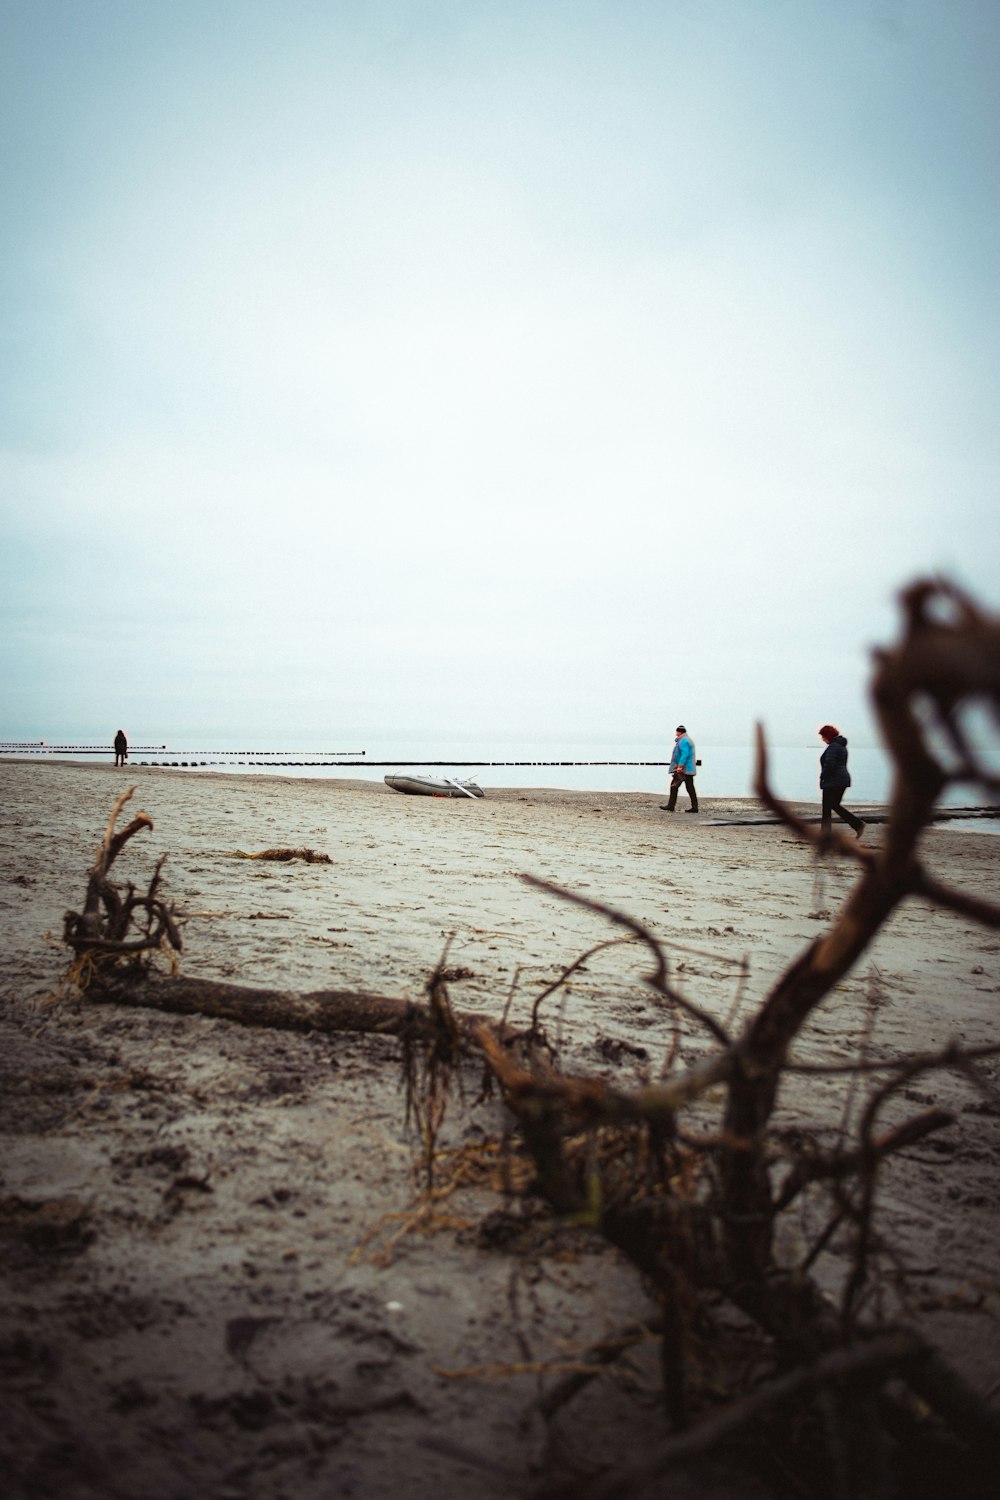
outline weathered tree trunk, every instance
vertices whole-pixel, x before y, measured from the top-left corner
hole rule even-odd
[[[240,1025],[306,1032],[356,1032],[408,1037],[413,1040],[429,1039],[437,1033],[433,1018],[426,1007],[402,998],[348,990],[324,990],[302,993],[259,988],[182,976],[165,976],[147,972],[134,981],[123,973],[95,979],[86,992],[89,1000],[227,1020]],[[462,1038],[471,1042],[477,1028],[493,1026],[486,1017],[461,1012],[453,1017]]]

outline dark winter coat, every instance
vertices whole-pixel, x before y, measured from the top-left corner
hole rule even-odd
[[[848,757],[847,740],[842,734],[830,741],[820,758],[820,789],[847,789],[851,784],[851,777],[848,768]]]

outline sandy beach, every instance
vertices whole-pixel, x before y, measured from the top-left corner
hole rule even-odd
[[[62,914],[81,902],[87,873],[117,793],[131,784],[155,828],[133,839],[115,872],[142,885],[164,852],[166,888],[183,921],[182,973],[300,992],[334,986],[418,999],[446,947],[452,1002],[461,1009],[526,1018],[537,993],[585,950],[617,934],[606,919],[522,882],[524,871],[631,913],[669,945],[677,984],[720,1019],[733,1008],[741,960],[749,961],[744,1013],[839,907],[854,877],[846,861],[817,860],[781,826],[713,826],[714,820],[753,816],[755,802],[705,798],[700,817],[662,812],[663,794],[496,790],[480,801],[403,797],[374,782],[239,776],[129,767],[11,762],[0,765],[0,903],[2,907],[0,1244],[5,1270],[0,1322],[0,1370],[6,1411],[0,1453],[10,1497],[115,1497],[439,1497],[532,1495],[553,1475],[633,1456],[665,1435],[652,1341],[545,1424],[537,1401],[595,1340],[652,1315],[635,1273],[595,1237],[513,1211],[504,1198],[478,1186],[450,1199],[452,1229],[404,1236],[391,1258],[379,1254],[411,1199],[415,1142],[405,1127],[396,1042],[387,1038],[261,1032],[220,1021],[51,998],[65,967]],[[898,1109],[943,1104],[957,1123],[895,1159],[885,1173],[879,1229],[897,1248],[898,1284],[921,1327],[981,1394],[994,1389],[1000,1369],[1000,1253],[997,1230],[1000,1107],[957,1075],[922,1077]],[[797,1045],[800,1060],[842,1061],[854,1055],[873,1005],[876,1055],[998,1040],[1000,937],[912,900],[886,925],[869,956],[822,1008]],[[657,1071],[670,1043],[671,1021],[643,983],[649,957],[634,944],[600,951],[544,1013],[564,1068],[629,1080]],[[1000,838],[951,824],[925,835],[929,866],[962,889],[1000,899]],[[844,1080],[810,1080],[786,1089],[782,1122],[836,1127],[844,1110]],[[780,1494],[767,1479],[715,1462],[671,1481],[670,1496]],[[502,1105],[478,1099],[478,1075],[470,1067],[464,1104],[454,1103],[444,1137],[455,1148],[504,1128]],[[330,864],[266,863],[234,857],[276,846],[322,850]],[[703,1035],[689,1034],[684,1059],[708,1049]],[[997,1087],[1000,1065],[990,1059],[981,1071]]]

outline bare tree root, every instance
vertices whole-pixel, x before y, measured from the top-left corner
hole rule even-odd
[[[116,800],[88,879],[82,913],[67,911],[64,918],[63,941],[73,950],[77,969],[68,976],[82,989],[92,980],[99,967],[127,962],[133,974],[148,971],[150,958],[167,947],[179,954],[183,944],[173,908],[160,897],[159,890],[165,855],[158,860],[145,895],[140,895],[130,881],[124,895],[108,877],[114,861],[137,832],[154,829],[151,817],[140,811],[122,831],[114,831],[120,812],[136,791],[134,786],[122,793]],[[139,935],[129,936],[134,926]]]
[[[718,1416],[705,1421],[697,1429],[664,1442],[652,1457],[638,1464],[624,1466],[581,1488],[581,1500],[610,1500],[634,1495],[643,1485],[692,1460],[717,1450],[767,1413],[813,1391],[849,1382],[853,1384],[899,1373],[928,1356],[920,1340],[907,1333],[888,1333],[850,1349],[837,1349],[774,1380]]]
[[[537,1410],[546,1421],[550,1420],[593,1379],[602,1373],[636,1345],[662,1334],[662,1329],[658,1323],[652,1326],[632,1325],[622,1329],[614,1336],[601,1340],[587,1348],[578,1364],[570,1369],[563,1380],[546,1392],[537,1403]]]
[[[581,963],[577,959],[533,1003],[529,1032],[515,1036],[506,1021],[453,1012],[447,997],[444,956],[431,979],[426,1006],[380,995],[334,990],[298,995],[146,974],[101,972],[89,992],[93,998],[224,1017],[244,1024],[328,1031],[370,1031],[402,1038],[408,1112],[420,1141],[417,1202],[392,1230],[395,1238],[439,1218],[443,1184],[438,1138],[463,1053],[479,1057],[502,1093],[534,1169],[531,1186],[565,1222],[598,1230],[631,1261],[658,1300],[663,1402],[676,1434],[648,1462],[595,1479],[583,1493],[594,1498],[630,1493],[682,1463],[719,1448],[775,1410],[794,1411],[809,1432],[814,1488],[837,1498],[887,1494],[891,1447],[919,1439],[927,1412],[983,1466],[1000,1464],[1000,1419],[914,1333],[891,1326],[872,1305],[887,1255],[877,1221],[880,1176],[893,1154],[954,1123],[950,1114],[935,1107],[883,1129],[878,1116],[907,1083],[941,1068],[958,1069],[974,1087],[989,1088],[975,1068],[976,1054],[952,1044],[936,1053],[872,1061],[863,1045],[854,1063],[798,1064],[792,1051],[803,1026],[864,955],[899,904],[913,897],[1000,929],[1000,906],[939,882],[925,867],[919,843],[943,791],[962,782],[995,797],[1000,781],[983,762],[964,717],[968,706],[982,707],[1000,724],[1000,624],[948,583],[920,582],[904,593],[902,639],[876,659],[871,693],[894,772],[886,836],[876,849],[812,827],[787,808],[770,785],[764,732],[758,729],[757,793],[764,803],[819,856],[851,859],[858,875],[840,915],[787,967],[737,1033],[742,988],[725,1023],[675,990],[664,946],[641,922],[598,901],[535,880],[531,883],[601,916],[650,955],[649,988],[671,1008],[676,1032],[666,1075],[625,1091],[605,1079],[564,1075],[540,1033],[542,1005]],[[142,814],[120,835],[112,834],[120,798],[88,884],[84,914],[67,914],[66,939],[78,957],[103,944],[111,953],[145,952],[172,938],[168,915],[156,892],[160,865],[145,898],[116,894],[106,874],[122,843],[149,820]],[[732,1390],[728,1408],[713,1413],[697,1379],[696,1330],[726,1305],[753,1327],[771,1372],[767,1384]],[[836,1142],[823,1146],[816,1131],[778,1131],[773,1120],[782,1085],[793,1073],[844,1073],[848,1091]],[[808,1241],[779,1231],[805,1197],[823,1228]],[[818,1270],[834,1250],[848,1261],[837,1303],[823,1292]],[[694,1028],[708,1049],[694,1065],[678,1068],[680,1027]],[[856,1079],[878,1078],[862,1109],[853,1110]],[[582,1384],[604,1361],[598,1356],[573,1372]],[[887,1397],[890,1381],[911,1392],[908,1403]],[[146,925],[135,943],[125,933],[135,920]],[[551,1399],[563,1407],[577,1385]]]
[[[959,715],[963,705],[976,701],[1000,718],[1000,628],[948,585],[919,585],[904,595],[905,631],[899,647],[878,658],[873,693],[886,742],[897,763],[887,838],[878,851],[813,829],[785,807],[769,787],[763,731],[758,734],[758,793],[769,808],[819,853],[849,857],[859,865],[859,878],[839,919],[791,964],[735,1039],[705,1013],[668,989],[664,951],[640,924],[600,903],[565,892],[564,898],[598,911],[646,944],[654,960],[647,984],[673,1002],[718,1045],[704,1061],[649,1088],[622,1096],[600,1081],[554,1077],[517,1064],[491,1037],[480,1040],[537,1165],[542,1193],[560,1213],[596,1223],[658,1291],[664,1311],[664,1394],[672,1420],[682,1428],[691,1418],[684,1344],[693,1306],[704,1289],[721,1292],[771,1339],[778,1367],[814,1367],[873,1334],[864,1314],[865,1292],[878,1272],[874,1225],[879,1167],[893,1152],[952,1122],[946,1112],[933,1109],[877,1136],[874,1121],[884,1102],[913,1077],[941,1066],[972,1067],[957,1048],[932,1057],[898,1059],[864,1111],[856,1142],[824,1153],[807,1138],[779,1182],[774,1169],[789,1153],[776,1150],[769,1126],[793,1042],[810,1016],[858,961],[897,906],[913,895],[996,928],[1000,909],[967,893],[946,889],[925,870],[918,853],[919,839],[945,786],[964,779],[993,794],[997,779],[981,764]],[[875,1396],[884,1379],[826,1391],[821,1406],[836,1417],[828,1440],[831,1469],[845,1493],[861,1493],[862,1474],[879,1468]],[[830,1227],[798,1264],[781,1258],[775,1248],[778,1219],[802,1191],[822,1184],[832,1194]],[[982,1400],[969,1392],[952,1404],[926,1356],[919,1361],[921,1395],[948,1425],[993,1454],[999,1453],[997,1424]],[[599,1171],[587,1180],[565,1148],[568,1134],[583,1128],[604,1139],[610,1131],[633,1133],[636,1166],[630,1182]],[[840,1311],[827,1301],[810,1273],[835,1233],[847,1225],[854,1240]],[[698,1142],[680,1126],[680,1113],[721,1085],[725,1099],[718,1130]],[[942,741],[953,749],[957,762],[950,771],[940,764],[933,745]],[[902,1362],[887,1355],[886,1373],[902,1374]],[[790,1389],[806,1391],[805,1377]]]

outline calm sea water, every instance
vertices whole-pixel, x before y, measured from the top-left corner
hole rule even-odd
[[[339,775],[380,781],[385,774],[404,769],[446,776],[472,777],[483,787],[537,787],[608,791],[666,792],[667,764],[672,746],[646,745],[624,746],[531,743],[429,745],[423,742],[368,746],[363,765],[357,765],[358,756],[343,757],[352,765],[309,765],[281,767],[281,774],[319,776]],[[702,762],[697,782],[703,796],[752,796],[753,756],[749,747],[697,745],[697,753]],[[771,752],[772,782],[781,794],[793,800],[818,798],[818,754],[801,747],[779,747]],[[888,765],[879,750],[853,751],[850,764],[857,787],[855,795],[867,801],[884,801],[888,787]],[[258,774],[267,768],[246,757],[221,756],[227,767]],[[284,757],[266,757],[273,764]]]
[[[129,756],[132,765],[187,763],[191,770],[224,770],[243,775],[277,774],[289,776],[381,779],[385,774],[404,769],[473,778],[487,791],[490,787],[538,787],[604,791],[665,792],[670,745],[645,742],[619,743],[568,741],[531,742],[392,740],[368,741],[356,736],[351,743],[324,742],[275,744],[256,740],[181,741],[151,751],[134,742]],[[698,743],[698,787],[703,798],[752,796],[753,754],[751,746]],[[779,795],[793,801],[818,801],[819,746],[773,746],[769,750],[772,786]],[[877,804],[887,799],[891,767],[881,749],[851,747],[852,802]],[[75,751],[62,751],[63,757],[91,761],[113,756],[110,748],[94,747],[98,754],[83,754],[82,741]],[[961,789],[945,799],[953,804],[977,801]],[[989,757],[1000,771],[1000,750]],[[332,751],[350,752],[334,757]]]
[[[179,740],[157,749],[144,749],[148,741],[133,740],[129,754],[132,765],[184,763],[193,771],[228,771],[234,774],[377,779],[398,770],[475,779],[487,792],[490,787],[537,787],[603,791],[665,793],[671,743],[553,739],[545,741],[445,740],[351,736],[344,740],[277,742],[265,739]],[[755,757],[751,745],[716,745],[698,741],[698,789],[703,798],[751,796]],[[819,801],[818,775],[820,744],[769,747],[771,783],[778,794],[792,801]],[[891,769],[885,753],[873,747],[850,747],[851,802],[880,803],[888,799]],[[112,747],[68,740],[32,750],[48,758],[58,743],[75,747],[59,752],[60,757],[92,761],[113,758]],[[958,788],[943,799],[953,805],[983,801]],[[987,752],[986,760],[1000,773],[1000,747]],[[9,752],[0,743],[0,758]]]

